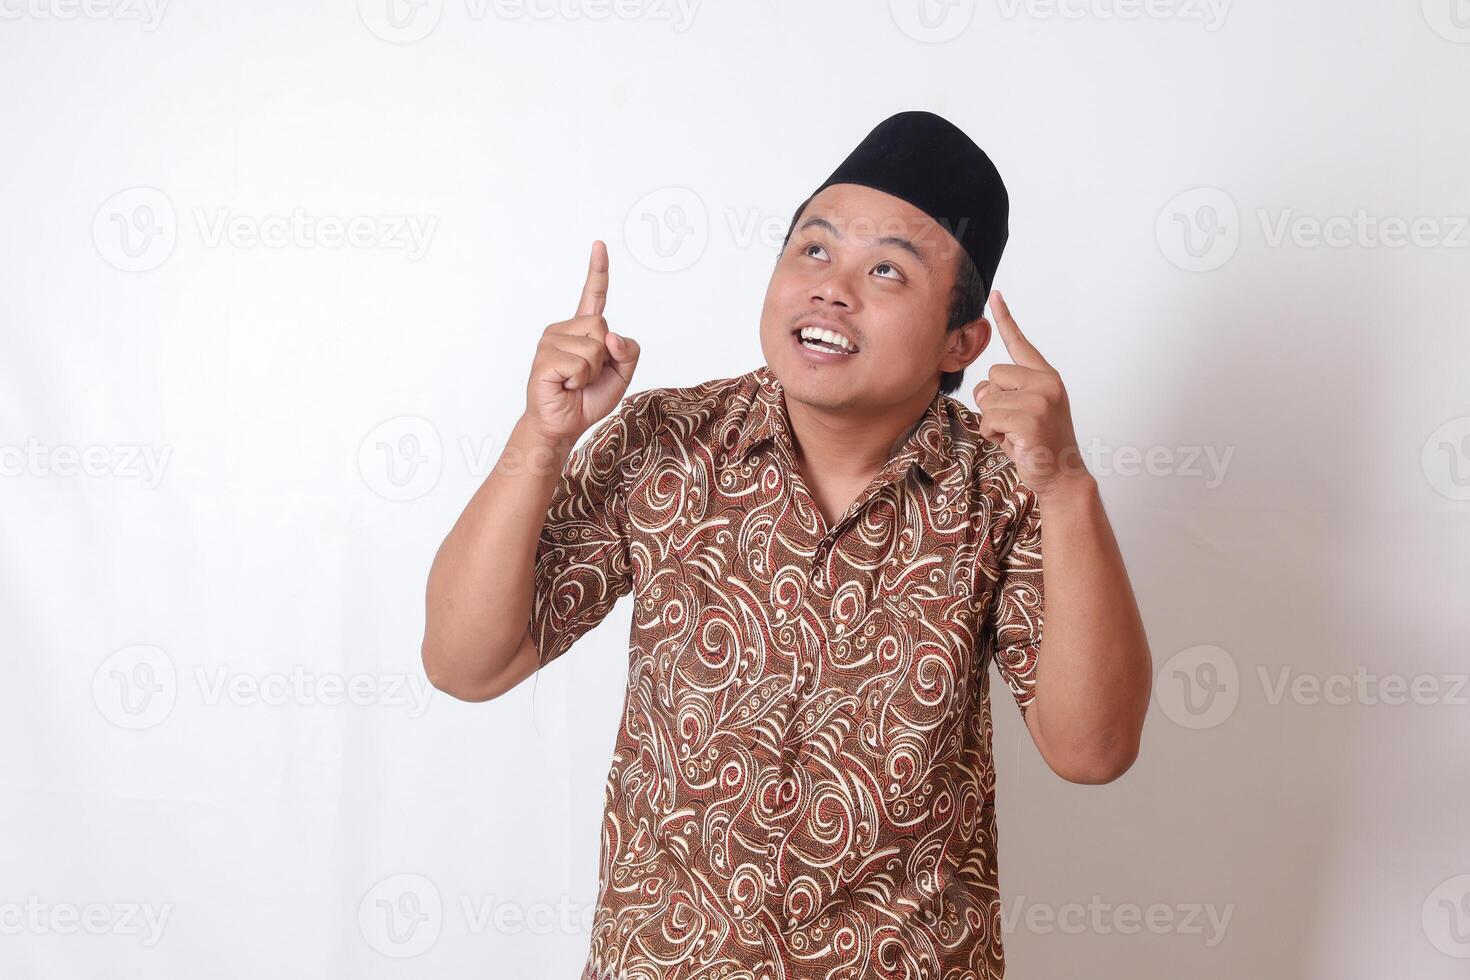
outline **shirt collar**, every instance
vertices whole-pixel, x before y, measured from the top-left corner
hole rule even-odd
[[[776,441],[794,460],[794,450],[782,387],[767,365],[761,365],[752,372],[754,380],[749,409],[728,454],[731,461],[741,460],[755,446],[769,439]],[[901,466],[911,458],[931,479],[943,479],[958,462],[951,437],[948,398],[937,391],[916,426],[889,465]]]

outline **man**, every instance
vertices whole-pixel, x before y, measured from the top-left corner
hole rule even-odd
[[[765,365],[735,377],[626,395],[641,349],[603,319],[609,276],[606,248],[596,241],[577,315],[545,329],[532,365],[525,409],[498,464],[443,543],[430,574],[423,663],[434,686],[466,701],[495,698],[562,654],[630,591],[635,598],[624,714],[608,778],[598,901],[584,978],[1000,978],[1004,971],[997,872],[988,665],[994,661],[1047,765],[1071,782],[1106,783],[1128,769],[1137,754],[1151,679],[1151,658],[1134,598],[1094,480],[1082,467],[1059,375],[1022,333],[998,291],[990,299],[1010,359],[976,387],[977,414],[949,396],[991,337],[982,306],[1007,236],[1008,197],[988,157],[956,127],[932,113],[904,112],[881,123],[797,212],[768,288],[759,330]]]

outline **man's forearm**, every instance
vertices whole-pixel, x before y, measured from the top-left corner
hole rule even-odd
[[[1094,478],[1087,474],[1039,498],[1044,582],[1044,630],[1037,666],[1034,700],[1027,719],[1049,765],[1067,778],[1082,782],[1106,782],[1124,773],[1136,757],[1151,687],[1152,665],[1145,632],[1126,570]]]
[[[484,690],[511,660],[530,620],[534,562],[539,536],[547,518],[548,508],[571,445],[555,446],[536,434],[523,416],[517,423],[491,473],[477,491],[438,550],[428,576],[425,628],[422,653],[426,674],[436,687],[456,694]]]

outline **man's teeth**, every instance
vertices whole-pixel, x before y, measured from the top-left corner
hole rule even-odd
[[[856,348],[842,336],[832,331],[816,327],[804,327],[799,331],[800,338],[804,345],[819,350],[829,350],[834,348],[845,353],[856,353]],[[815,342],[821,342],[830,345],[825,347]]]

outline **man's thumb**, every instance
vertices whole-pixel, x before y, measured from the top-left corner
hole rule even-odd
[[[618,373],[626,380],[630,380],[640,355],[640,348],[637,342],[631,338],[610,331],[606,334],[609,351],[614,361],[614,366]]]
[[[607,337],[609,344],[609,350],[615,360],[621,363],[635,363],[639,355],[639,345],[631,338],[609,331]]]

